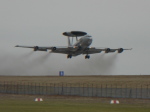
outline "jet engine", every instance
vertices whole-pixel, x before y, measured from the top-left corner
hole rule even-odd
[[[47,49],[43,49],[38,47],[39,46],[34,46],[34,51],[47,51]]]
[[[38,46],[34,46],[34,51],[36,51],[40,48]]]
[[[105,51],[105,53],[109,53],[110,52],[110,48],[106,48]]]
[[[117,51],[114,49],[106,48],[105,51],[105,53],[111,53]]]
[[[119,48],[118,51],[118,53],[121,53],[125,50],[123,48]]]
[[[54,51],[58,48],[55,47],[53,47],[52,50]]]

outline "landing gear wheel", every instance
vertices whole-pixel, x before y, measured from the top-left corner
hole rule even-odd
[[[66,57],[71,59],[72,57],[72,55],[69,55]]]
[[[85,59],[89,59],[90,57],[91,56],[87,55],[86,54]]]

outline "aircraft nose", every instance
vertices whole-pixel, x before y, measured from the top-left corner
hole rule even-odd
[[[93,37],[89,36],[88,35],[87,40],[92,40],[92,38]]]
[[[92,40],[92,37],[90,35],[89,40]]]
[[[92,39],[93,38],[89,37],[88,42],[90,45],[92,43]]]

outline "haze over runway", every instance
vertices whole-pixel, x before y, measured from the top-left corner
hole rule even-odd
[[[23,0],[25,1],[15,0],[12,1],[8,0],[1,0],[0,3],[0,49],[0,75],[19,75],[17,76],[26,75],[28,76],[33,75],[58,75],[60,71],[64,71],[66,75],[141,75],[139,74],[150,75],[150,68],[149,70],[150,63],[149,59],[150,55],[149,49],[150,35],[149,31],[150,29],[150,1],[148,0],[140,1],[142,0],[91,0],[62,0],[64,1],[56,0]],[[120,48],[133,48],[133,50],[124,52],[120,54],[116,53],[105,54],[103,52],[99,54],[93,54],[89,60],[85,60],[83,55],[71,59],[67,59],[65,54],[54,54],[47,52],[35,52],[31,49],[25,49],[15,48],[14,46],[19,44],[23,45],[56,46],[67,46],[67,38],[61,34],[66,31],[84,31],[91,35],[93,39],[93,42],[91,46],[97,47]]]

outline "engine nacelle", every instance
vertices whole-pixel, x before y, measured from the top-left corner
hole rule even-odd
[[[121,53],[125,50],[123,48],[119,48],[118,51],[118,53]]]
[[[34,46],[34,51],[47,51],[47,49],[43,49],[38,47],[39,46]]]
[[[34,46],[34,51],[36,51],[40,48],[38,46]]]
[[[52,50],[54,51],[58,48],[55,47],[53,47]]]
[[[106,48],[105,51],[105,53],[109,53],[110,52],[110,48]]]

